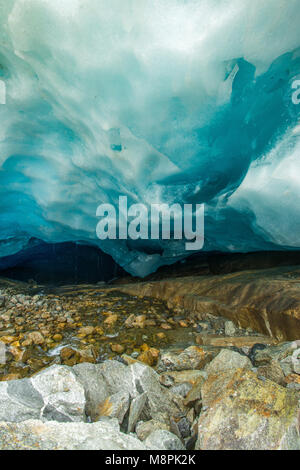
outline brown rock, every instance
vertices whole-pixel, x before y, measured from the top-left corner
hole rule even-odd
[[[36,331],[34,332],[32,332],[27,335],[27,340],[30,341],[32,342],[30,343],[37,345],[41,345],[45,343],[45,339],[41,333]]]
[[[125,349],[122,345],[118,344],[113,344],[109,347],[111,347],[112,352],[119,353],[117,354],[121,354],[123,353]]]

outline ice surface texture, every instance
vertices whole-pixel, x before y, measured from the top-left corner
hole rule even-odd
[[[300,0],[101,0],[0,0],[0,76],[6,87],[6,104],[0,105],[0,257],[21,252],[32,238],[53,242],[77,241],[100,246],[130,273],[143,275],[187,255],[184,242],[101,241],[96,238],[96,209],[100,203],[117,204],[119,195],[127,195],[129,202],[206,203],[205,250],[240,251],[300,248],[300,107],[292,102],[292,84],[300,73]]]

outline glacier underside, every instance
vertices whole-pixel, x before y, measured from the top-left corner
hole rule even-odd
[[[300,5],[298,0],[70,0],[0,0],[0,77],[5,93],[5,104],[0,104],[0,258],[21,253],[33,238],[52,243],[72,241],[98,246],[130,273],[143,276],[163,265],[187,257],[184,241],[100,241],[96,236],[96,208],[102,203],[118,204],[119,195],[127,195],[129,203],[205,203],[205,250],[233,251],[291,250],[300,248],[300,106],[292,101],[294,81],[300,78]]]

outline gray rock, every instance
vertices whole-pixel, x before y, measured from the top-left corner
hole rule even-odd
[[[145,445],[152,450],[185,450],[184,446],[178,437],[168,431],[162,430],[158,430],[153,432],[149,435],[145,441]]]
[[[108,390],[110,396],[121,391],[127,391],[131,397],[135,397],[138,393],[129,367],[119,362],[110,360],[105,362],[99,366],[99,370],[103,377]]]
[[[146,446],[133,436],[124,434],[119,431],[119,427],[116,420],[102,421],[95,423],[68,423],[46,422],[30,420],[20,423],[9,424],[0,422],[0,450],[115,450],[147,450]]]
[[[189,383],[185,382],[185,383],[174,385],[170,390],[170,392],[176,395],[178,395],[184,398],[186,398],[186,397],[192,388],[193,386]]]
[[[0,421],[13,422],[19,422],[30,419],[39,419],[44,403],[42,396],[34,389],[31,383],[27,378],[19,381],[1,382],[0,385]]]
[[[267,347],[261,350],[258,349],[255,353],[253,359],[255,366],[267,365],[273,360],[279,361],[281,363],[283,360],[283,363],[287,361],[288,362],[290,361],[290,357],[299,346],[297,346],[297,341],[289,342],[283,343],[279,345]]]
[[[147,395],[148,394],[144,393],[140,395],[133,399],[130,407],[128,425],[128,432],[134,432],[136,424],[140,418],[141,415],[145,406],[147,399]]]
[[[123,391],[112,395],[105,400],[98,408],[98,412],[96,418],[96,420],[104,416],[112,418],[116,418],[120,424],[122,424],[125,416],[129,408],[130,401],[130,397],[128,391]]]
[[[240,368],[247,369],[252,369],[252,364],[249,358],[231,350],[223,349],[218,355],[205,369],[208,375],[213,375],[217,374],[222,371],[231,370]]]
[[[86,412],[87,416],[90,416],[93,421],[96,419],[97,412],[99,405],[105,401],[110,394],[109,392],[107,383],[106,383],[101,371],[101,366],[93,364],[87,363],[79,364],[74,366],[72,370],[77,375],[78,379],[83,386],[85,390],[86,398]]]
[[[155,418],[161,413],[168,413],[169,416],[173,416],[184,410],[183,400],[182,400],[174,395],[168,390],[162,387],[159,381],[159,376],[152,368],[140,363],[136,363],[130,366],[131,379],[135,389],[135,395],[143,393],[146,393],[148,399],[145,407],[148,413],[149,418]]]
[[[136,433],[138,437],[141,441],[145,441],[149,435],[158,430],[163,430],[170,431],[170,425],[168,425],[165,421],[161,421],[153,419],[148,421],[143,422],[139,422],[136,426]]]
[[[45,406],[42,412],[42,418],[49,420],[66,421],[86,421],[85,411],[86,401],[84,388],[70,367],[54,365],[31,378],[32,385],[43,398]]]
[[[225,324],[225,335],[230,337],[235,335],[237,331],[237,329],[235,325],[232,321],[226,321]]]

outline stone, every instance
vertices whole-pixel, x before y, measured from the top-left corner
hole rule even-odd
[[[296,342],[287,342],[274,346],[272,346],[261,349],[257,349],[253,355],[253,362],[257,367],[271,363],[272,360],[275,360],[281,363],[286,361],[290,363],[290,359],[289,359],[297,348]]]
[[[207,376],[206,372],[198,370],[184,370],[182,371],[170,371],[167,373],[160,375],[160,381],[164,386],[164,382],[170,384],[167,386],[173,386],[174,384],[189,383],[193,385],[202,377],[206,380]]]
[[[234,371],[230,370],[209,377],[202,387],[202,400],[205,407],[200,416],[198,423],[198,439],[195,450],[300,450],[299,424],[298,420],[299,412],[298,401],[299,397],[297,393],[282,387],[267,379],[261,380],[251,371],[243,369],[238,369]]]
[[[243,348],[252,348],[256,344],[262,344],[265,346],[269,345],[276,344],[276,341],[272,338],[256,336],[233,336],[225,337],[214,335],[201,334],[196,336],[196,343],[204,346],[208,346],[222,348],[228,348],[232,347]]]
[[[200,370],[204,368],[216,355],[218,351],[207,348],[202,348],[195,346],[191,346],[179,354],[175,352],[162,353],[157,369],[159,372],[170,371],[178,371],[199,369]]]
[[[129,408],[130,398],[129,393],[125,391],[122,391],[108,397],[104,402],[99,405],[96,413],[96,417],[95,421],[97,421],[103,416],[111,418],[116,418],[121,426],[125,416]]]
[[[141,441],[145,441],[149,435],[150,436],[154,431],[161,430],[170,431],[170,425],[163,421],[153,419],[148,421],[143,422],[143,421],[139,422],[136,426],[136,432],[137,436]]]
[[[118,319],[118,315],[114,314],[115,315],[110,315],[105,319],[104,324],[109,327],[113,327],[117,321]]]
[[[185,398],[193,387],[190,383],[186,382],[182,382],[184,383],[177,384],[170,388],[170,392],[173,394],[178,395],[184,398]]]
[[[102,374],[101,365],[96,365],[88,363],[80,364],[73,367],[73,371],[76,375],[78,380],[84,388],[86,397],[86,413],[93,421],[96,419],[97,411],[99,404],[104,402],[110,394],[109,388]]]
[[[45,343],[45,340],[43,336],[40,332],[34,331],[36,332],[32,332],[27,335],[27,341],[31,342],[31,344],[37,345],[41,345]]]
[[[178,437],[168,431],[164,430],[158,430],[153,432],[149,435],[145,441],[145,445],[152,450],[185,450],[184,446]]]
[[[184,401],[184,405],[188,407],[193,407],[200,399],[201,401],[201,390],[205,380],[202,376],[193,386],[192,388],[187,395]]]
[[[87,326],[85,327],[81,327],[78,332],[78,334],[84,337],[88,336],[93,334],[95,329],[93,329],[95,328],[91,326]]]
[[[13,422],[19,422],[31,419],[40,419],[41,411],[44,405],[44,401],[42,396],[33,386],[29,379],[24,379],[22,380],[12,380],[8,382],[0,382],[0,421]]]
[[[125,348],[123,348],[125,347],[119,344],[113,344],[109,347],[111,347],[112,352],[114,352],[118,354],[120,354],[124,353]]]
[[[132,401],[130,406],[128,424],[128,433],[134,432],[135,428],[136,425],[140,418],[145,406],[147,399],[147,395],[148,394],[144,393],[140,395],[139,395],[135,398]]]
[[[4,308],[5,306],[5,304],[6,300],[4,296],[0,296],[0,308]]]
[[[94,423],[68,423],[46,422],[35,420],[30,420],[20,423],[15,423],[11,424],[0,422],[0,450],[89,450],[120,451],[147,450],[147,447],[135,437],[130,435],[126,435],[120,432],[117,420],[107,420]]]
[[[235,325],[232,321],[226,321],[225,324],[225,335],[230,337],[235,335],[237,331],[237,329]]]
[[[183,400],[181,402],[179,397],[174,396],[170,391],[162,387],[159,381],[159,375],[151,368],[139,363],[135,363],[129,367],[131,375],[131,380],[135,387],[135,397],[139,393],[146,393],[148,399],[145,408],[151,418],[155,418],[160,413],[168,413],[169,416],[174,416],[180,412],[184,411]]]
[[[261,366],[257,369],[257,375],[260,377],[264,377],[280,385],[284,385],[285,383],[285,376],[279,362],[275,360],[272,360],[269,365]]]
[[[234,351],[230,350],[224,349],[206,366],[205,371],[208,375],[213,375],[217,374],[222,371],[236,369],[241,368],[250,369],[252,368],[252,364],[249,358]]]
[[[44,370],[31,378],[31,382],[34,388],[42,395],[45,405],[43,411],[42,418],[49,420],[53,420],[62,422],[73,421],[85,421],[86,418],[85,413],[86,401],[84,388],[77,378],[74,372],[69,367],[54,365],[49,368]]]

